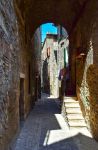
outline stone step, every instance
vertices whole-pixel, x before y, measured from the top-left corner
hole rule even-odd
[[[73,99],[64,99],[64,103],[78,103],[80,102]]]
[[[78,114],[76,113],[81,114],[82,114],[81,109],[79,108],[64,108],[66,109],[66,113],[69,114]]]
[[[71,123],[75,124],[79,124],[77,123],[81,124],[85,124],[86,125],[85,121],[83,120],[85,119],[80,120],[82,119],[73,119],[75,120],[70,120],[69,123],[73,124]]]
[[[65,103],[65,107],[73,108],[76,107],[80,107],[79,103]]]
[[[80,120],[84,119],[82,115],[83,114],[67,114],[67,118],[70,120],[77,119],[82,119]]]
[[[73,126],[68,127],[71,128],[69,129],[74,131],[77,130],[81,130],[79,131],[83,130],[87,130],[87,127],[85,126],[75,126],[77,127]]]
[[[68,101],[74,100],[72,101],[77,101],[77,97],[64,97],[64,99],[65,101],[70,100]]]
[[[86,129],[86,124],[84,118],[83,118],[79,103],[79,101],[77,101],[77,97],[65,97],[64,99],[64,103],[66,115],[66,118],[68,122],[70,129],[80,129],[78,130],[82,129]]]
[[[72,127],[86,127],[86,124],[84,120],[71,120],[73,121],[69,121],[69,126]]]

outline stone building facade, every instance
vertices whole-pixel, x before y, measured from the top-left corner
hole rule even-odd
[[[41,56],[42,64],[42,84],[43,90],[52,95],[57,96],[57,90],[58,80],[57,76],[58,78],[57,71],[58,67],[57,62],[58,64],[57,59],[58,44],[57,35],[53,34],[48,34],[47,33],[46,38],[43,44],[42,52]]]
[[[59,79],[60,69],[61,71],[64,67],[64,66],[68,67],[68,51],[69,41],[67,37],[65,37],[62,35],[58,33],[57,35],[51,34],[47,34],[46,38],[43,45],[42,52],[42,78],[43,76],[42,80],[42,84],[45,90],[48,84],[49,91],[50,89],[50,94],[56,96],[54,97],[59,97],[59,85],[61,88],[61,80],[57,80]]]
[[[14,11],[13,4],[8,1],[7,2],[3,1],[0,1],[0,149],[4,150],[15,133],[19,125],[19,82],[20,75],[19,73],[21,68],[19,66],[19,60],[20,62],[19,55],[19,49],[21,49],[19,45],[18,32],[19,29],[17,23],[18,25],[18,19],[17,21],[16,15]],[[21,25],[20,28],[23,24],[22,19],[21,17],[20,23],[21,21]],[[10,14],[12,14],[12,17],[10,17]]]
[[[66,72],[65,77],[65,83],[63,87],[61,87],[62,81],[63,80],[59,79],[59,96],[61,97],[67,95],[68,95],[69,90],[68,83],[66,82],[69,78],[69,43],[68,34],[65,28],[60,25],[57,26],[58,41],[58,72],[60,75],[61,70],[65,68]],[[60,90],[61,92],[61,88],[65,89],[64,90],[64,95],[61,95]]]
[[[66,72],[65,77],[65,85],[64,83],[65,87],[63,87],[64,89],[64,96],[68,94],[68,89],[69,91],[68,86],[68,84],[66,82],[68,78],[69,80],[69,50],[68,52],[69,48],[69,42],[68,37],[63,37],[58,40],[59,41],[58,44],[58,74],[60,75],[61,70],[65,68]],[[62,80],[60,78],[59,80],[59,91],[61,88],[61,84]],[[63,96],[62,94],[61,98]],[[67,92],[66,90],[67,88]],[[59,94],[60,96],[60,93]]]
[[[29,113],[33,104],[35,99],[33,98],[34,94],[33,89],[33,81],[34,79],[32,78],[33,74],[33,70],[32,66],[34,66],[33,63],[33,50],[28,32],[27,33],[28,29],[25,24],[24,18],[24,14],[21,13],[22,10],[19,9],[20,5],[18,2],[13,4],[13,1],[8,1],[10,0],[2,1],[4,0],[0,1],[0,149],[3,150],[8,149],[9,145],[9,144],[20,128],[20,123],[25,120]],[[35,38],[38,34],[38,30],[35,34]],[[35,42],[34,40],[33,38],[33,42]],[[39,38],[38,40],[41,42]],[[38,51],[37,53],[40,55]]]

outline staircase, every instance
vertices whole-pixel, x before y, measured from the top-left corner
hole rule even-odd
[[[65,97],[64,99],[63,108],[64,112],[63,110],[63,115],[70,129],[80,129],[78,130],[82,129],[86,129],[86,124],[84,118],[83,118],[79,103],[80,102],[78,102],[76,97]]]

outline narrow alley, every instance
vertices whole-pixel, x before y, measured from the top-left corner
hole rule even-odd
[[[21,0],[0,0],[0,150],[98,150],[98,0]]]
[[[60,115],[59,101],[56,99],[54,99],[45,94],[43,94],[42,99],[39,99],[36,103],[35,107],[30,114],[27,119],[16,141],[14,144],[14,147],[12,147],[12,150],[94,150],[98,150],[98,143],[95,142],[91,137],[91,136],[87,130],[82,130],[80,131],[76,129],[77,130],[69,130],[69,129],[61,114]]]

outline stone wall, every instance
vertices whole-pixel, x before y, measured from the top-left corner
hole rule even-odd
[[[80,101],[81,108],[84,116],[87,123],[88,127],[95,138],[98,140],[98,111],[97,113],[98,103],[97,101],[98,97],[97,92],[98,86],[97,88],[98,72],[98,49],[97,51],[98,47],[98,22],[97,18],[98,14],[98,2],[94,1],[95,2],[89,1],[82,15],[82,17],[78,22],[76,27],[76,31],[80,32],[76,38],[78,42],[76,42],[74,46],[77,50],[78,51],[80,47],[80,55],[77,51],[76,56],[76,76],[77,94],[78,98]],[[80,38],[80,42],[79,40]]]
[[[89,119],[90,121],[90,129],[95,139],[98,140],[98,67],[95,65],[90,65],[87,72],[87,81],[89,89],[89,97],[88,97],[90,105]]]
[[[32,38],[32,55],[33,53],[32,62],[33,63],[32,67],[33,73],[32,71],[33,75],[32,73],[33,84],[32,82],[33,90],[33,96],[35,100],[36,100],[41,97],[41,50],[42,46],[41,41],[41,27],[38,27],[35,31],[35,32]]]
[[[1,0],[0,3],[0,150],[3,150],[8,149],[9,146],[8,146],[12,139],[15,135],[17,132],[19,128],[19,122],[20,118],[19,113],[19,106],[20,86],[20,78],[24,78],[24,119],[26,118],[30,110],[31,106],[31,95],[33,94],[28,92],[29,84],[29,71],[28,73],[29,63],[32,68],[32,57],[30,49],[31,48],[26,45],[27,44],[25,38],[25,23],[18,8],[18,5],[16,4],[13,5],[13,1],[11,0]],[[32,71],[31,69],[30,76],[31,76]]]
[[[14,7],[12,2],[8,0],[5,1],[1,0],[0,3],[0,149],[3,150],[7,147],[10,140],[13,135],[16,131],[18,126],[18,118],[19,116],[18,111],[18,107],[19,91],[18,93],[19,85],[19,60],[18,56],[19,52],[18,33],[17,21],[16,16],[14,11]],[[9,127],[10,125],[10,129]]]

